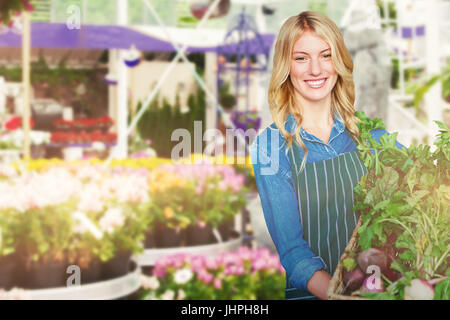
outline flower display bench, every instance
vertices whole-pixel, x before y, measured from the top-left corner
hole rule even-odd
[[[83,285],[55,288],[32,290],[26,290],[27,298],[34,300],[110,300],[122,298],[135,292],[139,289],[141,285],[140,281],[141,273],[141,269],[138,264],[134,261],[132,271],[125,275],[117,278]]]
[[[159,248],[145,249],[143,253],[139,255],[134,257],[134,260],[142,267],[154,266],[155,262],[164,257],[179,254],[181,253],[193,255],[202,255],[209,256],[213,257],[222,253],[235,250],[241,245],[243,240],[242,236],[222,242],[210,244],[202,245],[168,248]]]

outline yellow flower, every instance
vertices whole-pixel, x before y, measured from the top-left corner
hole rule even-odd
[[[178,218],[179,226],[184,229],[185,228],[191,223],[190,219],[186,217],[182,216]]]
[[[175,214],[173,209],[171,207],[167,206],[164,209],[164,210],[163,214],[166,219],[171,219],[173,218]]]

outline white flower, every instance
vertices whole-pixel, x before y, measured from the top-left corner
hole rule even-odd
[[[50,132],[42,131],[37,131],[33,130],[31,131],[30,132],[30,141],[32,145],[41,145],[45,143],[49,143],[51,135]],[[23,130],[19,129],[17,129],[12,132],[7,134],[2,137],[2,141],[11,142],[18,148],[22,147],[24,136]]]
[[[106,150],[106,147],[104,143],[97,141],[92,143],[92,149],[93,149],[97,151],[102,151]]]
[[[174,279],[175,283],[180,284],[184,284],[191,280],[193,276],[193,274],[191,270],[187,268],[182,268],[184,269],[177,270],[174,274]]]
[[[17,175],[16,171],[12,165],[1,163],[0,166],[0,175],[8,177],[13,177]]]
[[[166,290],[161,296],[162,300],[173,300],[175,296],[175,292],[172,290]]]
[[[106,232],[111,234],[117,227],[122,227],[125,221],[125,217],[122,213],[122,209],[117,207],[115,208],[110,208],[99,221],[100,227]]]
[[[157,155],[156,151],[155,150],[151,148],[148,148],[144,151],[147,153],[147,157],[152,158],[152,157],[156,157]]]
[[[147,277],[149,276],[142,275],[141,278],[141,286],[145,289],[153,290],[157,290],[159,288],[160,284],[158,280],[155,276]]]
[[[0,290],[0,300],[28,300],[31,298],[30,297],[27,291],[23,289],[15,288],[14,288],[9,291]]]
[[[51,135],[50,132],[42,131],[30,131],[30,139],[32,144],[35,145],[40,145],[51,142],[50,141],[50,139]]]

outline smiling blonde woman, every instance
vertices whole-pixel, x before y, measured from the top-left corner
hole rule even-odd
[[[278,34],[274,49],[273,68],[268,97],[273,123],[260,133],[250,149],[255,177],[266,223],[286,272],[286,299],[326,299],[330,279],[357,223],[358,215],[353,210],[353,189],[367,170],[359,157],[356,146],[360,134],[356,125],[359,120],[355,115],[354,101],[353,64],[340,31],[333,21],[321,14],[307,11],[286,20]],[[377,142],[383,134],[388,134],[385,130],[377,129],[370,133]],[[404,147],[397,142],[398,149]]]

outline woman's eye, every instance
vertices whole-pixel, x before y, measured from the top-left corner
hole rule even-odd
[[[300,61],[306,61],[306,57],[296,57],[295,60]]]
[[[329,54],[324,54],[323,57],[326,58],[326,59],[331,57],[331,54],[327,53]]]

